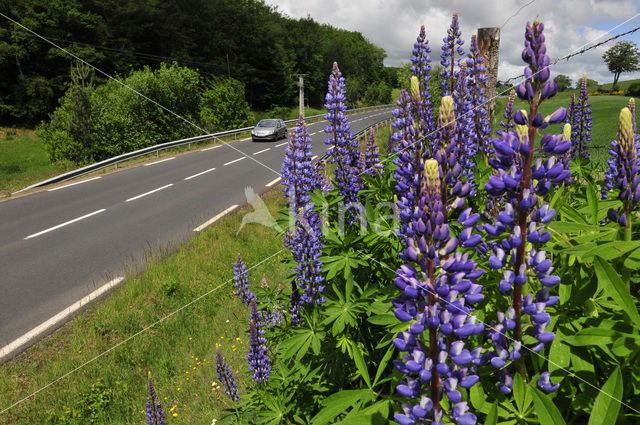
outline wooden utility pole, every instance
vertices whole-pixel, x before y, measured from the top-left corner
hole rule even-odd
[[[487,110],[489,114],[489,122],[493,124],[493,120],[495,113],[495,103],[499,58],[500,28],[494,27],[478,29],[477,39],[481,57],[485,58],[484,64],[487,70],[486,75],[487,79],[485,85],[485,96],[487,100]]]
[[[304,84],[303,77],[308,75],[310,74],[293,74],[299,78],[298,84],[299,88],[299,115],[300,117],[304,117]]]

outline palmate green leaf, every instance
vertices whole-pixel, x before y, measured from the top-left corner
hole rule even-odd
[[[348,355],[350,356],[357,368],[360,375],[364,380],[369,388],[371,388],[371,381],[366,362],[365,363],[364,356],[362,350],[358,344],[354,341],[345,337],[343,344],[346,346]]]
[[[395,346],[391,345],[389,347],[382,360],[380,361],[372,387],[374,387],[377,385],[380,378],[390,360],[395,352]]]
[[[599,256],[594,256],[594,266],[598,280],[598,286],[603,290],[605,294],[613,299],[631,319],[635,326],[640,326],[640,315],[634,301],[635,298],[631,297],[629,290],[625,285],[618,274],[609,263],[604,260]]]
[[[498,415],[498,407],[495,401],[491,406],[487,415],[484,425],[497,425]]]
[[[574,335],[566,336],[563,339],[564,342],[574,346],[605,346],[611,344],[616,336],[617,333],[611,329],[589,327],[582,329]]]
[[[371,391],[368,389],[359,389],[355,390],[344,390],[333,394],[325,399],[323,403],[324,408],[318,412],[318,414],[312,418],[311,425],[323,425],[331,423],[339,415],[346,412],[349,407],[352,407],[364,401],[369,401],[371,398]]]
[[[398,319],[396,317],[393,313],[383,313],[385,314],[380,314],[372,316],[368,318],[369,323],[376,325],[384,326],[389,325],[394,325],[398,323]]]
[[[515,374],[513,377],[513,395],[518,411],[521,415],[525,415],[525,414],[531,403],[531,396],[528,387],[525,383],[520,374]]]
[[[565,336],[558,331],[551,345],[549,353],[548,371],[552,373],[557,370],[561,368],[565,369],[569,367],[570,362],[571,350],[569,346],[563,342]]]
[[[532,394],[535,411],[541,425],[564,425],[566,424],[560,412],[551,399],[545,394],[537,388],[532,386],[530,389],[530,393]]]
[[[283,350],[283,358],[303,357],[308,351],[311,347],[316,355],[319,353],[321,342],[324,337],[324,333],[315,331],[311,329],[300,329],[294,331],[294,335],[285,340],[280,343],[280,350]]]
[[[574,208],[568,204],[564,204],[560,212],[562,216],[565,216],[571,219],[575,222],[578,223],[587,224],[586,220],[584,218],[583,214],[582,214]]]
[[[588,425],[606,425],[615,424],[616,422],[621,405],[620,401],[623,393],[623,379],[619,367],[614,370],[598,394],[594,403],[588,423]]]

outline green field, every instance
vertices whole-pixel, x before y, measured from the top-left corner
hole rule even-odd
[[[246,368],[247,326],[249,308],[240,303],[234,294],[232,284],[228,283],[167,319],[27,400],[0,415],[0,425],[62,424],[141,424],[145,419],[144,410],[147,393],[147,372],[151,372],[170,424],[210,424],[213,418],[220,419],[223,409],[232,407],[230,400],[212,387],[212,382],[218,380],[215,367],[215,351],[217,343],[234,372],[241,392],[250,377]],[[240,252],[248,268],[283,249],[282,240],[274,230],[250,223],[236,236],[242,217],[251,210],[246,208],[221,220],[164,259],[154,255],[146,271],[135,277],[128,277],[126,283],[52,335],[0,368],[0,411],[144,329],[155,322],[232,278],[234,258]],[[288,249],[283,251],[249,272],[250,281],[255,291],[264,273],[269,284],[273,289],[285,281],[289,269],[282,261],[289,256]],[[264,198],[272,214],[284,205],[280,190],[274,190]]]

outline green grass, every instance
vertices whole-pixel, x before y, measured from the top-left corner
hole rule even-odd
[[[626,90],[633,84],[637,82],[640,82],[640,79],[634,79],[632,80],[618,81],[617,85],[619,90]],[[600,87],[605,90],[611,90],[613,83],[611,82],[612,83],[602,84]]]
[[[74,168],[73,164],[66,162],[52,164],[42,142],[31,130],[2,128],[0,132],[0,197],[5,196],[32,183],[54,176]]]
[[[232,408],[234,404],[219,391],[212,390],[212,382],[218,380],[215,369],[215,344],[221,344],[221,350],[234,371],[241,391],[250,380],[245,358],[248,341],[246,326],[249,310],[236,299],[231,283],[205,297],[15,407],[0,416],[0,425],[53,424],[141,424],[144,420],[143,414],[147,392],[147,372],[151,372],[170,424],[209,424],[213,418],[220,419],[223,409]],[[236,236],[242,217],[251,210],[247,208],[226,217],[163,259],[151,259],[146,270],[136,277],[128,277],[126,283],[53,334],[0,368],[0,411],[70,371],[231,278],[235,257],[239,252],[249,267],[282,249],[282,240],[273,230],[250,223]],[[287,250],[249,272],[251,284],[257,286],[264,274],[272,288],[284,282],[289,270],[281,261],[289,255]],[[272,214],[283,206],[280,190],[274,190],[264,197]]]

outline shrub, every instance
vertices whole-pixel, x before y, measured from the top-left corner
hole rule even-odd
[[[174,64],[168,66],[162,63],[159,69],[153,71],[148,67],[131,73],[123,82],[137,93],[112,80],[97,88],[85,87],[80,92],[72,86],[60,100],[60,105],[50,116],[50,121],[42,124],[37,132],[43,140],[52,161],[67,159],[77,164],[101,160],[117,155],[160,143],[199,134],[193,125],[185,121],[197,122],[200,103],[200,76],[196,71]],[[86,100],[86,107],[91,113],[78,114],[76,107],[79,95]],[[89,127],[77,125],[79,121],[91,120]],[[184,120],[156,105],[161,105],[184,118]],[[138,94],[153,100],[156,104]]]
[[[202,95],[200,103],[201,107],[200,114],[200,120],[208,131],[213,132],[217,132],[235,128],[241,128],[247,126],[251,117],[249,106],[245,99],[245,91],[244,84],[237,80],[231,79],[220,79],[214,81]]]
[[[628,87],[627,91],[627,95],[630,96],[640,96],[640,82],[635,82]]]

